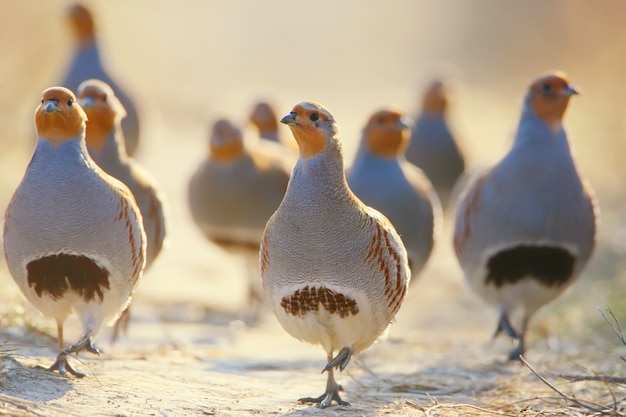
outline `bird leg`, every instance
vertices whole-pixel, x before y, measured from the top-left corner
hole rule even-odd
[[[130,303],[120,315],[115,322],[113,328],[113,332],[111,338],[111,343],[115,343],[117,340],[120,333],[127,334],[130,321]]]
[[[333,360],[331,351],[328,356],[329,361],[322,371],[328,373],[327,385],[325,393],[318,397],[310,397],[300,398],[298,402],[307,403],[315,403],[320,408],[325,408],[331,405],[334,400],[340,405],[349,406],[350,403],[341,399],[339,392],[343,390],[341,386],[336,383],[334,376],[334,369],[338,367],[341,371],[347,366],[350,360],[352,353],[351,349],[345,346],[337,355]]]
[[[503,332],[513,339],[517,340],[520,338],[520,334],[515,330],[511,324],[507,313],[503,311],[500,316],[496,331],[493,336],[495,339],[499,334]]]
[[[58,345],[60,350],[63,350],[64,346],[63,326],[63,322],[59,321],[57,321],[57,337]]]
[[[516,348],[509,354],[508,361],[516,361],[521,362],[520,356],[522,356],[525,352],[525,336],[526,336],[529,319],[529,316],[525,314],[522,321],[522,326],[521,330],[518,334],[518,344]]]
[[[503,332],[513,339],[518,341],[516,348],[508,355],[508,361],[520,361],[520,356],[525,352],[525,335],[528,322],[528,319],[525,315],[522,325],[522,331],[519,332],[513,328],[506,312],[502,312],[498,324],[497,328],[493,336],[494,338]]]
[[[58,370],[61,375],[64,375],[68,372],[78,378],[82,378],[86,375],[77,371],[68,363],[68,356],[73,353],[77,353],[83,350],[86,350],[92,353],[99,355],[100,351],[94,346],[92,337],[88,332],[80,341],[72,345],[67,349],[62,351],[57,357],[55,363],[47,370],[52,371]]]

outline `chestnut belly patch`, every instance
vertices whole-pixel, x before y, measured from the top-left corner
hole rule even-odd
[[[575,257],[568,250],[558,247],[539,245],[521,245],[503,250],[493,255],[487,262],[487,275],[485,283],[494,285],[498,288],[507,284],[514,284],[524,278],[529,277],[546,286],[558,286],[569,280],[574,270]]]
[[[41,297],[46,294],[55,299],[59,299],[70,289],[77,293],[86,301],[94,300],[97,296],[101,302],[103,298],[103,291],[110,288],[108,271],[96,264],[93,260],[86,256],[61,253],[40,258],[27,263],[27,277],[28,285],[34,289],[37,295]]]
[[[318,312],[320,304],[331,314],[337,314],[341,317],[358,314],[359,308],[356,300],[324,287],[319,288],[306,286],[304,288],[297,290],[289,296],[283,297],[280,304],[286,312],[296,316],[303,316],[308,312]]]

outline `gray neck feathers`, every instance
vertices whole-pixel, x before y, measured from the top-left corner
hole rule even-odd
[[[344,203],[352,200],[352,194],[347,185],[344,171],[343,156],[338,137],[333,137],[327,144],[323,151],[319,154],[307,159],[299,159],[293,171],[285,197],[284,204],[293,208],[287,209],[291,212],[302,212],[309,208],[314,213],[324,215],[324,207],[329,207],[328,203],[334,204],[337,202]]]
[[[84,139],[81,135],[63,142],[56,146],[44,139],[39,138],[27,171],[27,177],[31,171],[43,177],[51,178],[58,175],[67,176],[65,173],[72,172],[73,168],[78,165],[85,166],[89,168],[93,168],[94,164],[88,153]],[[30,169],[37,166],[36,170]]]
[[[98,165],[108,172],[112,168],[123,164],[128,158],[126,153],[122,130],[118,121],[115,126],[109,133],[100,149],[96,149],[92,147],[88,146],[89,154]]]
[[[535,143],[546,143],[555,142],[569,150],[569,145],[567,139],[567,135],[563,125],[558,126],[558,129],[554,130],[536,115],[530,104],[530,98],[527,96],[524,101],[524,105],[515,138],[514,144],[514,148],[521,147]]]

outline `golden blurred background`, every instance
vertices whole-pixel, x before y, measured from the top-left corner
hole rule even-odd
[[[280,115],[288,113],[295,103],[305,100],[319,101],[333,112],[342,130],[346,159],[353,157],[361,130],[371,112],[385,105],[395,105],[413,115],[419,108],[421,89],[435,76],[443,73],[455,79],[451,118],[473,168],[494,163],[508,150],[518,119],[522,95],[533,78],[555,68],[566,72],[583,93],[572,101],[565,121],[581,170],[595,188],[602,212],[600,242],[594,260],[581,280],[596,283],[610,301],[625,295],[626,275],[622,271],[626,232],[623,222],[626,133],[626,3],[620,0],[536,0],[514,1],[490,0],[343,0],[293,1],[137,0],[83,1],[95,14],[102,59],[111,74],[135,97],[142,123],[142,142],[136,157],[161,184],[170,202],[169,244],[138,291],[138,298],[192,301],[170,281],[184,275],[187,285],[204,285],[195,300],[231,309],[244,302],[243,285],[224,279],[211,288],[205,278],[221,271],[232,275],[245,268],[240,264],[224,264],[220,249],[206,242],[191,222],[186,203],[187,180],[205,153],[209,127],[215,118],[226,115],[243,124],[254,102],[261,97],[276,103]],[[27,164],[35,140],[32,118],[42,90],[60,82],[74,47],[65,18],[69,0],[0,0],[0,127],[0,207],[3,211]],[[452,257],[446,266],[456,281],[461,275]],[[447,236],[440,246],[450,246]]]

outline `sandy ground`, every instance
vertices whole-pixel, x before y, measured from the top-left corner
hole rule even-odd
[[[204,416],[276,415],[280,416],[551,415],[592,414],[589,410],[562,399],[522,365],[503,362],[512,344],[503,338],[491,341],[497,315],[466,290],[450,247],[449,221],[432,261],[413,286],[387,338],[360,355],[338,378],[352,406],[320,410],[296,403],[297,398],[322,393],[325,383],[323,350],[291,339],[267,310],[254,322],[246,316],[246,281],[249,268],[245,260],[205,241],[191,222],[185,201],[186,182],[205,151],[206,135],[211,120],[222,115],[243,122],[255,99],[272,98],[283,115],[297,102],[311,99],[323,103],[334,113],[342,129],[347,160],[353,155],[362,125],[373,110],[390,103],[415,112],[420,88],[441,69],[456,76],[458,88],[452,115],[473,167],[493,163],[508,147],[523,90],[533,77],[554,67],[567,71],[584,93],[572,103],[567,119],[581,168],[595,187],[603,213],[596,255],[577,283],[562,297],[538,313],[531,329],[528,361],[567,395],[611,407],[624,414],[625,387],[614,383],[568,381],[562,375],[624,375],[626,350],[597,310],[611,308],[621,323],[626,323],[624,258],[623,183],[626,126],[623,77],[626,6],[614,0],[593,8],[581,0],[541,0],[525,2],[426,0],[295,2],[279,1],[249,2],[116,0],[90,3],[99,17],[101,49],[112,73],[128,86],[140,102],[144,133],[138,159],[153,173],[169,197],[169,244],[137,289],[130,332],[112,346],[108,327],[99,334],[100,358],[83,353],[72,362],[89,377],[81,379],[63,377],[35,367],[52,363],[57,353],[54,324],[28,305],[0,262],[0,415],[36,416]],[[72,47],[62,17],[68,1],[0,0],[0,80],[0,206],[3,210],[25,168],[33,145],[32,115],[42,90],[59,80]],[[67,323],[67,340],[78,339],[78,323],[74,318]]]

